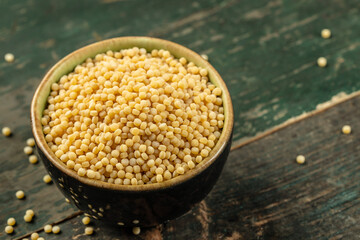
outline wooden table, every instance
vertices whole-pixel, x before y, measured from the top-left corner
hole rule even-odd
[[[303,1],[277,0],[241,1],[237,0],[217,1],[150,1],[142,0],[130,1],[118,0],[84,1],[57,0],[18,1],[2,0],[0,4],[0,56],[12,51],[16,60],[11,64],[0,59],[0,127],[10,126],[14,133],[11,138],[0,137],[0,227],[4,228],[8,217],[15,217],[18,223],[12,236],[7,236],[2,230],[0,239],[17,239],[36,230],[47,239],[297,239],[360,239],[360,173],[360,94],[359,65],[360,57],[360,3],[356,0]],[[90,237],[83,235],[84,227],[81,223],[82,214],[66,202],[55,186],[43,183],[42,178],[46,173],[42,164],[30,165],[22,150],[26,139],[32,136],[29,121],[29,107],[32,96],[43,75],[58,60],[77,48],[102,39],[131,35],[140,35],[164,38],[184,45],[202,54],[207,54],[210,61],[223,77],[229,88],[235,108],[235,123],[233,148],[221,177],[212,192],[194,209],[180,218],[154,228],[142,229],[140,236],[135,236],[126,228],[108,229],[99,222],[93,222],[96,234]],[[62,230],[61,236],[40,232],[44,224],[58,223]],[[33,208],[37,215],[32,223],[24,223],[23,216],[27,208]],[[328,58],[328,68],[316,67],[316,59],[321,56]],[[324,28],[330,28],[334,36],[329,39],[322,39],[319,32]],[[340,128],[345,124],[350,124],[353,129],[352,135],[343,135]],[[20,188],[26,192],[26,200],[17,200],[14,194]],[[298,154],[306,155],[306,165],[297,165],[295,159]]]

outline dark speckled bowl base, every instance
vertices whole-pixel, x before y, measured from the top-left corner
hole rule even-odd
[[[51,162],[47,160],[43,152],[38,148],[39,154],[46,168],[56,185],[67,198],[81,210],[96,219],[107,222],[109,225],[138,226],[154,226],[164,222],[178,217],[189,211],[194,205],[202,200],[212,189],[219,177],[230,151],[231,143],[231,137],[223,151],[215,161],[214,163],[194,177],[182,183],[162,189],[149,191],[119,191],[107,189],[102,189],[82,183],[76,179],[65,174],[54,166]]]

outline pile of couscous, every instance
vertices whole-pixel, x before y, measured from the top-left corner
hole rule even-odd
[[[67,167],[76,171],[78,175],[120,185],[136,185],[162,182],[183,174],[194,168],[207,157],[219,138],[224,124],[224,112],[221,89],[210,82],[207,69],[201,68],[183,58],[177,59],[166,50],[153,50],[148,53],[145,49],[136,47],[115,52],[111,51],[96,55],[94,59],[89,58],[70,73],[61,77],[58,83],[52,84],[50,95],[47,100],[48,105],[43,112],[42,122],[45,138],[52,151]]]

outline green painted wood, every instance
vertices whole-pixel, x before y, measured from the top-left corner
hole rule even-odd
[[[201,1],[153,1],[137,0],[133,1],[113,0],[89,1],[23,0],[0,0],[0,127],[10,126],[15,133],[13,138],[7,139],[0,137],[0,150],[2,166],[0,170],[0,225],[4,225],[6,217],[11,216],[22,219],[24,209],[29,207],[38,208],[41,214],[32,225],[21,224],[16,229],[16,236],[39,227],[49,221],[58,221],[76,211],[64,203],[61,194],[52,186],[42,185],[41,178],[45,173],[41,164],[35,166],[29,165],[22,151],[25,139],[31,135],[29,120],[29,108],[32,95],[45,72],[61,58],[80,47],[102,39],[120,36],[137,35],[153,36],[168,39],[184,45],[200,53],[208,54],[210,61],[223,77],[227,84],[231,93],[235,108],[235,120],[234,139],[240,141],[279,124],[292,117],[315,108],[317,104],[326,101],[339,92],[349,93],[360,89],[359,70],[356,64],[360,61],[360,34],[358,30],[360,26],[360,4],[358,0],[303,1],[280,0],[264,1],[217,0]],[[14,193],[19,187],[30,193],[27,200],[14,202]],[[329,65],[326,69],[318,68],[314,63],[319,56],[327,56]],[[330,39],[321,39],[320,34],[321,28],[330,28],[334,36]],[[15,62],[10,64],[2,60],[2,56],[9,51],[15,54]],[[1,231],[0,238],[5,238]],[[235,181],[232,177],[227,181]],[[251,219],[257,217],[248,215]],[[222,236],[229,236],[225,232]]]
[[[16,1],[2,0],[0,10],[0,56],[11,51],[17,56],[14,64],[0,63],[0,93],[2,94],[23,85],[29,85],[29,95],[46,70],[62,57],[80,47],[101,39],[130,35],[146,35],[164,38],[180,43],[200,53],[208,54],[211,62],[227,82],[233,100],[236,104],[235,115],[236,122],[234,140],[252,136],[303,112],[314,109],[317,104],[328,100],[340,91],[351,92],[360,89],[356,64],[360,59],[360,34],[357,30],[360,26],[359,2],[355,0],[305,1],[238,1],[234,0],[222,1],[217,0],[207,1],[146,1],[142,0],[130,1],[105,0],[99,1],[57,1],[53,0],[27,1]],[[325,69],[318,68],[314,63],[320,55],[328,58],[329,66]],[[333,38],[324,40],[320,36],[320,30],[327,27],[333,31]]]
[[[360,147],[359,123],[360,111],[360,96],[327,111],[288,127],[264,138],[231,152],[220,179],[210,194],[196,207],[188,213],[177,219],[153,228],[144,228],[136,238],[128,228],[109,229],[100,222],[94,221],[92,225],[97,233],[91,239],[106,240],[135,239],[246,239],[285,239],[304,240],[314,239],[318,240],[333,239],[360,239],[360,177],[359,173]],[[63,230],[62,238],[71,239],[90,239],[83,234],[85,226],[81,222],[82,215],[60,225]],[[341,134],[341,128],[345,123],[352,126],[353,132],[349,135]],[[303,154],[306,158],[306,163],[302,165],[297,164],[295,159],[298,154]],[[58,239],[58,236],[49,236],[45,239]]]

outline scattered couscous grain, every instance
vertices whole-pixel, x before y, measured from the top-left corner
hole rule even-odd
[[[87,217],[82,218],[82,222],[84,225],[88,225],[90,222],[91,221],[89,217],[85,216]]]
[[[28,214],[27,213],[24,217],[24,221],[27,222],[31,222],[33,218],[34,217]]]
[[[34,147],[35,146],[35,142],[34,138],[30,138],[26,140],[26,144],[31,147]]]
[[[26,210],[26,213],[24,214],[29,215],[32,217],[35,215],[34,211],[31,209]]]
[[[12,226],[6,226],[5,228],[5,232],[8,234],[12,234],[14,230]]]
[[[39,237],[38,240],[45,240],[45,238],[43,237]]]
[[[15,194],[18,199],[23,199],[25,197],[25,193],[21,190],[20,190],[15,193],[17,194]]]
[[[70,200],[67,198],[65,198],[65,201],[68,203],[70,203]]]
[[[5,61],[10,63],[14,61],[15,57],[14,58],[14,54],[10,53],[6,53],[4,56]]]
[[[317,59],[317,63],[319,67],[326,67],[327,65],[327,59],[324,57],[320,57]]]
[[[50,175],[46,174],[48,175],[46,175],[43,177],[43,181],[48,184],[51,183],[52,179],[51,179]]]
[[[220,136],[225,121],[222,94],[222,90],[209,81],[207,69],[201,68],[183,58],[176,59],[166,50],[154,50],[148,53],[145,49],[133,48],[114,52],[110,51],[96,55],[94,59],[89,58],[83,63],[75,67],[74,71],[61,77],[58,83],[52,84],[47,107],[43,112],[42,122],[45,139],[53,152],[67,167],[74,170],[80,176],[120,185],[141,185],[165,181],[186,173],[209,156]]]
[[[321,34],[322,38],[327,39],[331,37],[331,31],[328,29],[323,29],[321,32]]]
[[[29,162],[32,164],[36,164],[38,161],[38,159],[36,155],[30,155],[29,158]]]
[[[93,227],[86,227],[84,232],[85,232],[86,235],[92,235],[94,230]]]
[[[13,226],[17,223],[16,222],[15,218],[11,218],[13,217],[9,218],[7,221],[7,223],[9,226]]]
[[[58,226],[54,226],[52,227],[52,231],[55,235],[56,234],[60,233],[60,227]]]
[[[25,146],[27,147],[24,147],[24,153],[28,155],[32,154],[33,152],[33,148],[29,146]]]
[[[47,233],[52,233],[52,226],[50,225],[45,225],[44,228],[44,232]]]
[[[7,137],[11,135],[11,133],[12,133],[10,128],[8,127],[3,127],[2,130],[2,134]]]
[[[298,155],[296,158],[296,162],[299,164],[304,164],[305,162],[305,157],[302,155]]]
[[[132,231],[134,235],[139,235],[141,231],[141,228],[139,227],[133,227]]]
[[[342,128],[342,133],[347,135],[351,133],[351,126],[347,125],[344,125]]]
[[[39,234],[35,232],[36,233],[32,233],[31,236],[31,240],[38,240],[39,236]]]

